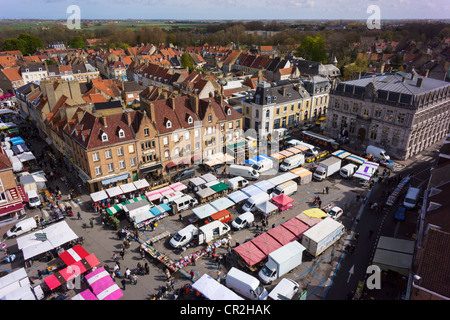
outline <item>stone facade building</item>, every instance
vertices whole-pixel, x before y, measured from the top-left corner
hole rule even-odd
[[[375,145],[385,148],[388,153],[395,158],[406,159],[418,153],[444,137],[448,131],[450,123],[450,83],[420,76],[415,73],[407,73],[399,72],[395,74],[386,73],[366,76],[361,78],[339,83],[331,94],[325,133],[331,137],[338,138],[343,129],[347,129],[350,139],[357,139],[366,145]]]

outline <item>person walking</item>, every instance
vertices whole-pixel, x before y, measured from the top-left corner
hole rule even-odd
[[[136,285],[138,280],[138,278],[136,274],[132,275],[132,280],[134,285]]]
[[[132,280],[131,275],[131,270],[128,268],[126,268],[125,275],[125,277],[129,279],[130,281]]]
[[[90,219],[90,225],[92,229],[94,225],[93,218]]]
[[[325,187],[326,191],[326,194],[330,193],[329,192],[329,187],[327,186]]]
[[[145,270],[145,274],[148,275],[150,270],[149,271],[149,267],[148,263],[145,263],[145,267],[144,265]]]
[[[82,220],[82,218],[80,212],[78,212],[77,215],[78,220]]]
[[[193,282],[195,275],[195,273],[193,269],[192,268],[190,272],[190,277]]]
[[[112,257],[113,261],[116,262],[117,262],[118,258],[119,259],[116,253],[114,253]]]
[[[124,259],[124,255],[125,253],[123,249],[120,251],[120,255],[122,258],[123,261]]]
[[[122,286],[124,291],[126,290],[126,281],[124,277],[121,281]]]
[[[321,193],[325,194],[326,192],[326,187],[323,187],[323,192]]]

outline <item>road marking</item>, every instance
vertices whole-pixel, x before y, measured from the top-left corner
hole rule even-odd
[[[354,266],[353,264],[349,271],[349,276],[347,282],[348,284],[350,280],[350,279],[354,272]]]

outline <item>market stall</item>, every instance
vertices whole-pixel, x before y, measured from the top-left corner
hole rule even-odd
[[[244,300],[244,299],[225,286],[221,284],[215,279],[214,279],[207,274],[205,274],[192,285],[193,289],[199,292],[206,298],[209,300]]]
[[[24,152],[17,155],[17,157],[22,163],[25,162],[31,161],[36,159],[33,153],[28,151],[29,152]]]
[[[244,188],[240,190],[250,197],[254,196],[264,191],[262,191],[262,190],[253,185],[250,185]]]
[[[248,195],[240,190],[239,190],[227,195],[227,197],[231,200],[236,204],[242,203],[248,199],[249,197]]]
[[[154,206],[150,208],[150,212],[155,216],[162,215],[160,214],[167,213],[171,212],[172,209],[167,205],[168,204],[163,203],[162,204]]]
[[[305,213],[300,213],[300,214],[295,217],[295,218],[299,220],[310,227],[314,226],[315,225],[321,221],[322,221],[322,218],[314,217],[310,217],[304,214]]]
[[[275,239],[267,233],[264,233],[252,239],[251,242],[267,256],[272,252],[282,247],[282,244],[280,243]]]
[[[207,205],[200,206],[192,209],[193,214],[194,213],[198,220],[203,220],[215,213],[219,211],[215,207],[210,204],[205,204]]]
[[[196,177],[189,180],[188,184],[190,187],[194,192],[198,191],[200,187],[204,185],[204,184],[208,182],[199,177]]]
[[[284,245],[297,239],[296,235],[292,233],[292,232],[281,225],[279,225],[267,231],[267,235],[268,234],[276,240],[282,245]]]
[[[0,278],[0,300],[36,300],[31,283],[26,272],[25,268],[21,268],[5,275]]]
[[[293,207],[293,205],[294,199],[293,199],[289,197],[284,194],[279,194],[281,195],[276,196],[271,199],[281,212],[282,211],[283,211]]]
[[[111,216],[116,214],[122,211],[123,209],[123,204],[119,203],[119,204],[114,205],[108,208],[106,208],[106,212]]]
[[[97,202],[104,200],[108,198],[108,194],[103,190],[96,192],[90,194],[91,199],[94,203]]]
[[[161,199],[162,195],[158,190],[154,190],[154,191],[147,192],[145,195],[150,202],[154,202],[159,203],[159,199]]]
[[[174,191],[181,191],[179,192],[186,190],[187,188],[187,186],[180,182],[179,182],[169,185],[169,189],[170,188]]]
[[[286,149],[286,151],[291,153],[295,155],[301,153],[302,151],[301,149],[294,147],[289,147],[291,148]]]
[[[122,189],[118,186],[116,186],[105,190],[109,197],[112,198],[118,196],[118,195],[122,195],[123,193]]]
[[[326,218],[327,216],[326,212],[318,208],[313,208],[305,210],[301,213],[311,218]]]
[[[222,182],[220,182],[216,184],[210,187],[210,188],[216,192],[218,196],[224,195],[226,193],[229,188],[230,187],[226,184]]]
[[[205,174],[199,177],[205,181],[205,183],[211,182],[217,180],[217,177],[210,173],[206,173],[208,174]]]
[[[96,296],[94,295],[90,289],[87,289],[83,291],[71,298],[70,300],[98,300]]]
[[[211,200],[215,198],[216,194],[216,192],[212,189],[208,187],[207,188],[201,189],[196,192],[196,195],[199,197],[200,203],[204,203]]]
[[[9,139],[10,143],[14,146],[16,145],[25,144],[25,141],[20,137],[13,137]]]
[[[362,181],[368,182],[373,177],[379,166],[379,164],[372,162],[367,161],[361,165],[355,173],[354,172],[353,178],[358,179]]]
[[[231,208],[235,206],[235,203],[231,200],[225,197],[222,197],[210,203],[210,205],[214,207],[218,211],[220,211]]]
[[[403,178],[401,182],[400,182],[389,196],[386,201],[386,205],[389,206],[390,206],[394,205],[396,201],[402,193],[402,192],[404,189],[404,188],[408,183],[410,179],[410,176],[406,176],[408,177]]]
[[[266,180],[261,180],[263,181],[259,181],[254,184],[253,185],[261,190],[265,192],[271,193],[271,189],[272,191],[275,187],[275,185],[270,182]]]
[[[131,183],[127,183],[119,186],[124,194],[132,192],[137,190],[137,189],[133,183],[134,182],[129,182]]]
[[[78,261],[79,261],[88,256],[89,254],[81,245],[77,245],[59,254],[59,256],[66,265],[71,265]]]
[[[123,209],[127,214],[130,220],[136,224],[140,223],[153,217],[155,216],[150,212],[151,204],[152,203],[148,202],[144,197],[144,199],[140,199],[137,201],[132,202],[123,206]]]
[[[263,216],[263,217],[267,218],[272,215],[278,212],[278,207],[269,201],[266,201],[256,205],[256,210],[262,214]]]
[[[92,291],[98,300],[116,300],[120,299],[123,295],[122,291],[114,281],[106,270],[102,266],[94,271],[86,275],[85,278],[92,289]]]
[[[25,145],[27,144],[20,144],[18,145],[12,146],[11,149],[14,153],[16,155],[24,152],[28,152],[29,150],[27,146]]]
[[[137,190],[146,188],[150,186],[146,179],[142,179],[132,182],[135,187]]]
[[[298,238],[296,239],[301,239],[304,232],[310,228],[309,226],[303,223],[299,220],[295,218],[292,218],[282,224],[281,225],[292,233]]]
[[[250,270],[255,271],[259,268],[254,266],[263,260],[268,256],[263,252],[250,241],[244,242],[246,243],[241,244],[233,249],[239,256],[242,260],[244,262],[244,266],[248,267]],[[240,260],[238,262],[242,263]]]
[[[348,156],[347,155],[346,160],[353,163],[357,165],[361,165],[368,160],[362,157],[357,156],[357,155],[352,154]]]

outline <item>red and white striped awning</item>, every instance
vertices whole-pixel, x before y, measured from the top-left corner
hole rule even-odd
[[[81,260],[89,255],[89,254],[81,245],[77,245],[61,253],[59,256],[63,261],[66,265],[70,266],[76,262]]]

